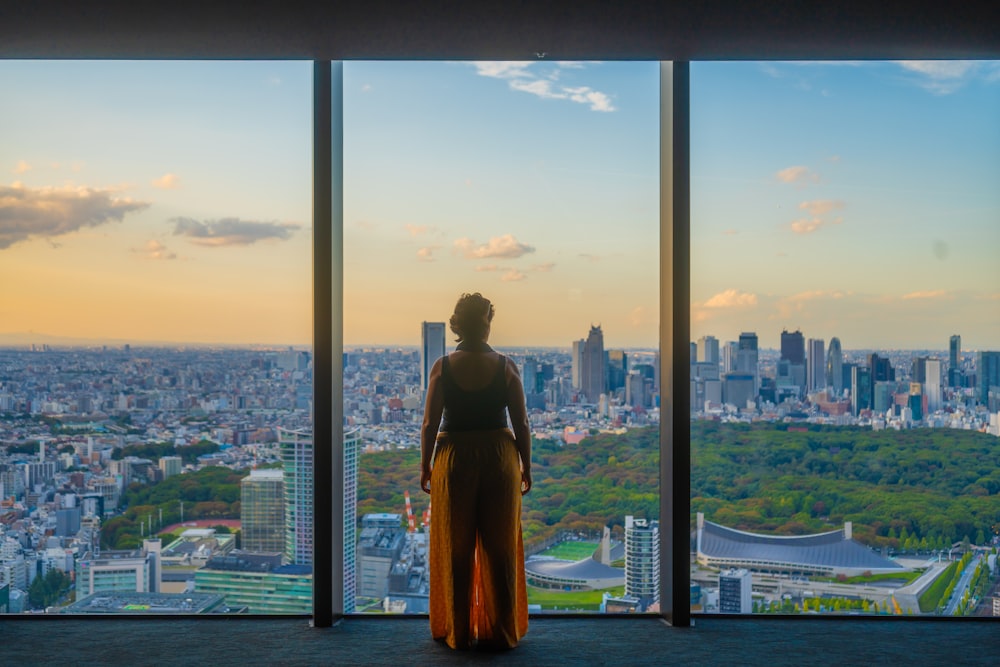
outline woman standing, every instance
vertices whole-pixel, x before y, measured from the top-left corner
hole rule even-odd
[[[520,520],[522,495],[531,489],[530,433],[522,384],[516,365],[487,345],[494,309],[489,300],[477,293],[461,295],[449,323],[458,340],[456,351],[438,360],[430,371],[421,437],[421,488],[432,495],[433,519],[430,534],[430,619],[432,636],[454,648],[513,648],[528,629],[523,547]]]

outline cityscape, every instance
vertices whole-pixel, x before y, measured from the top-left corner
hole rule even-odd
[[[310,613],[313,519],[312,510],[311,353],[301,349],[111,347],[71,348],[44,344],[0,349],[0,609],[7,613]],[[772,440],[813,429],[867,433],[967,432],[986,439],[994,461],[1000,436],[1000,352],[962,350],[960,335],[950,337],[948,352],[853,350],[784,330],[781,350],[759,349],[753,331],[725,344],[708,335],[691,343],[691,417],[696,423],[788,429]],[[757,532],[713,520],[700,510],[692,514],[692,609],[708,613],[998,614],[996,548],[1000,542],[1000,515],[973,535],[894,535],[884,540],[856,520],[835,525],[831,507],[818,533]],[[428,362],[447,351],[443,323],[423,322],[420,348],[353,348],[344,350],[345,462],[345,610],[363,613],[426,613],[429,588],[426,560],[432,513],[414,478]],[[586,451],[659,431],[659,357],[656,350],[606,348],[602,325],[592,325],[586,336],[563,348],[504,350],[520,367],[537,453]],[[610,613],[657,611],[659,602],[659,529],[655,506],[640,506],[597,523],[579,506],[576,520],[535,520],[555,490],[542,488],[540,506],[525,498],[526,570],[533,611],[576,609]],[[381,485],[401,478],[390,467],[407,464],[408,488],[371,488],[372,471],[382,469]],[[604,471],[629,468],[629,460],[608,456]],[[700,475],[695,434],[692,479]]]

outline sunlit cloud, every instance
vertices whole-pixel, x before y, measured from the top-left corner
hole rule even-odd
[[[580,253],[579,256],[591,262],[597,262],[601,260],[601,256],[593,254],[587,253]]]
[[[18,174],[22,174],[27,172],[32,169],[31,165],[24,160],[19,160],[13,169],[13,173]]]
[[[172,260],[177,259],[177,254],[167,248],[164,244],[156,239],[147,241],[143,247],[139,248],[132,248],[132,252],[141,255],[144,259],[153,260]]]
[[[744,292],[734,289],[728,289],[713,296],[703,303],[702,307],[711,309],[720,308],[747,307],[756,305],[758,301],[757,295],[752,293]]]
[[[474,268],[478,272],[494,272],[504,270],[508,270],[504,267],[502,267],[495,264],[488,264],[484,265],[479,265]]]
[[[471,63],[476,69],[478,75],[493,78],[506,79],[532,77],[534,76],[528,69],[535,64],[534,61],[477,61]]]
[[[639,306],[632,309],[629,314],[628,317],[629,324],[633,327],[642,327],[647,321],[645,308]]]
[[[404,227],[409,233],[411,237],[415,237],[429,232],[435,228],[427,225],[421,225],[405,224]]]
[[[301,226],[293,223],[247,221],[236,218],[226,218],[204,222],[184,217],[178,217],[170,220],[174,225],[174,235],[187,237],[194,244],[209,247],[240,246],[251,245],[259,241],[274,241],[290,239]]]
[[[616,110],[611,101],[610,97],[604,93],[592,89],[586,86],[572,88],[564,88],[572,101],[583,104],[588,104],[592,111],[607,112],[611,112]]]
[[[920,299],[939,299],[947,296],[947,291],[938,289],[940,290],[921,291],[917,291],[906,294],[901,297],[905,300]]]
[[[832,211],[843,209],[845,205],[843,201],[833,200],[812,200],[799,203],[799,208],[806,211],[813,216],[821,216]]]
[[[539,272],[551,272],[555,266],[555,263],[551,262],[535,265],[531,269],[532,271]]]
[[[442,247],[439,245],[432,245],[419,248],[416,253],[418,260],[428,262],[435,261],[434,252]]]
[[[979,70],[979,64],[974,61],[948,60],[916,60],[914,61],[897,61],[898,65],[908,72],[918,74],[916,83],[927,91],[937,95],[946,95],[957,91],[976,75]]]
[[[819,181],[819,175],[805,166],[795,165],[778,171],[775,175],[776,179],[784,183],[803,185],[809,183],[814,183]]]
[[[504,282],[514,282],[524,280],[527,276],[523,273],[515,269],[511,269],[500,278]]]
[[[731,236],[739,234],[739,231],[735,229],[727,229],[722,232],[723,235],[727,236]]]
[[[809,234],[814,232],[826,225],[832,224],[837,225],[842,224],[843,219],[839,217],[832,220],[825,220],[816,217],[812,218],[805,218],[796,220],[790,223],[790,229],[797,234]]]
[[[180,179],[176,174],[170,173],[166,173],[162,177],[152,180],[151,183],[154,187],[161,189],[176,189],[180,187]]]
[[[479,75],[508,81],[508,85],[512,90],[528,93],[543,99],[565,100],[586,105],[593,111],[602,112],[612,112],[616,110],[610,95],[587,86],[573,86],[557,85],[560,69],[583,70],[584,63],[569,64],[561,62],[555,64],[555,68],[549,63],[544,64],[548,71],[537,72],[539,63],[530,61],[511,61],[509,62],[472,62]]]
[[[511,233],[501,236],[492,238],[485,244],[476,244],[471,238],[460,238],[454,242],[455,248],[466,258],[472,259],[497,258],[517,258],[535,251],[535,247],[519,242]]]
[[[18,183],[13,186],[0,186],[0,249],[5,249],[17,243],[33,238],[43,238],[49,240],[88,227],[95,227],[114,221],[121,222],[126,214],[143,210],[149,207],[150,203],[117,196],[117,190],[81,187],[56,188],[52,187],[28,188]]]

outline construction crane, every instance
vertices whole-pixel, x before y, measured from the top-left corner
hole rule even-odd
[[[404,494],[408,526],[408,533],[416,533],[416,521],[412,509],[410,495],[407,489]]]

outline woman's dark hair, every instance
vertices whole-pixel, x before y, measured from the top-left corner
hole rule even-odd
[[[472,294],[464,293],[459,297],[455,307],[454,312],[449,321],[451,331],[457,336],[456,341],[461,342],[465,340],[478,341],[482,339],[494,316],[494,308],[490,301],[477,292]]]

